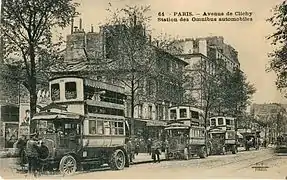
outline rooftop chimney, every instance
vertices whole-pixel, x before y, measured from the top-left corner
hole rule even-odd
[[[91,23],[91,32],[94,32],[93,25]]]
[[[79,27],[79,31],[82,31],[82,19],[80,17]]]

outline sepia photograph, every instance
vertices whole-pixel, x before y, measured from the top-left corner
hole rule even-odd
[[[281,0],[90,0],[0,0],[1,5],[0,12],[0,179],[287,179],[287,0]]]

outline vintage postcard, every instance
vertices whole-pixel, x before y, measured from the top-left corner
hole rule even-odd
[[[4,179],[58,179],[62,178],[75,179],[283,179],[287,179],[287,90],[287,2],[279,0],[107,0],[1,0],[0,26],[0,176]]]

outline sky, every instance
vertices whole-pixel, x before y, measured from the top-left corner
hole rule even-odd
[[[150,5],[151,7],[149,14],[152,18],[150,24],[153,36],[157,36],[161,33],[166,33],[172,36],[182,38],[193,38],[209,36],[223,36],[225,42],[231,45],[238,51],[241,68],[245,73],[249,82],[253,84],[257,90],[253,97],[253,103],[270,103],[274,102],[283,103],[287,103],[287,101],[276,88],[275,83],[276,77],[275,73],[271,72],[267,73],[265,70],[269,60],[267,54],[272,52],[273,48],[270,43],[266,38],[270,33],[274,32],[274,28],[265,20],[272,15],[271,8],[280,3],[280,0],[204,0],[109,0],[77,0],[80,4],[77,10],[82,14],[78,17],[81,17],[83,21],[83,26],[86,31],[90,31],[92,23],[95,31],[99,31],[98,26],[105,23],[106,19],[109,15],[106,10],[111,2],[112,7],[120,8],[127,5],[131,6],[136,5]],[[158,12],[164,12],[166,17],[173,17],[173,12],[191,12],[194,14],[208,12],[252,12],[252,21],[238,22],[158,22]],[[79,24],[79,19],[75,19],[75,25]]]

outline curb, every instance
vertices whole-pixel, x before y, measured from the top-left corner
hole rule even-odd
[[[131,165],[136,165],[148,163],[153,163],[153,160],[147,160],[143,161],[135,162],[131,163]],[[168,161],[165,159],[161,159],[160,161],[162,162],[163,161]]]

